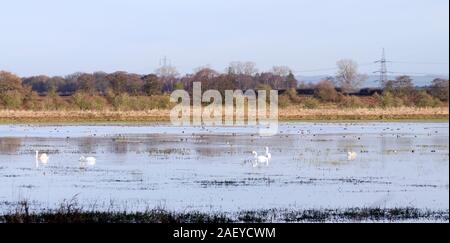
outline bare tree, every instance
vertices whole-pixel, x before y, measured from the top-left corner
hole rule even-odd
[[[95,79],[94,75],[85,73],[87,74],[82,74],[82,75],[78,77],[77,82],[78,80],[78,89],[90,94],[95,94],[96,90],[95,83]]]
[[[248,89],[253,88],[256,86],[254,76],[258,73],[258,69],[256,68],[256,64],[252,62],[232,62],[226,70],[227,74],[232,77],[234,78],[235,86],[236,88],[244,90]]]
[[[22,83],[26,86],[31,86],[33,90],[34,90],[41,93],[46,92],[48,92],[51,88],[49,84],[50,84],[50,77],[43,75],[37,75],[39,76],[35,76],[24,78]]]
[[[448,101],[449,99],[449,81],[450,80],[446,79],[437,78],[432,81],[431,90],[431,94],[442,101]]]
[[[227,72],[230,74],[241,75],[246,75],[250,76],[255,75],[258,71],[254,62],[232,62],[227,69]]]
[[[216,79],[219,75],[219,73],[212,69],[205,67],[207,68],[202,68],[197,71],[192,78],[192,81],[195,82],[201,82],[203,88],[206,89],[217,89],[217,87],[214,87],[214,86]]]
[[[140,75],[128,73],[130,74],[127,75],[126,90],[129,94],[136,95],[138,95],[142,93],[141,91],[142,91],[144,83]]]
[[[337,62],[338,70],[336,77],[337,84],[340,86],[343,92],[351,92],[357,90],[364,81],[368,79],[367,75],[361,74],[358,71],[358,65],[355,61],[348,59],[344,59]]]
[[[106,78],[109,82],[110,83],[109,86],[116,95],[117,95],[126,91],[126,86],[128,78],[128,76],[126,72],[114,72],[116,73],[108,74],[106,77]]]
[[[272,69],[272,73],[276,75],[278,75],[282,77],[286,77],[292,72],[290,68],[286,66],[274,66]]]
[[[397,76],[395,80],[391,80],[386,82],[383,88],[387,91],[393,92],[394,94],[399,95],[409,95],[414,89],[413,83],[411,77],[406,75],[402,75],[404,76]]]
[[[142,79],[144,83],[143,87],[144,93],[145,93],[150,96],[160,94],[162,89],[163,84],[162,83],[158,77],[158,76],[154,74],[150,74],[143,77]]]
[[[298,85],[298,83],[297,79],[296,79],[294,74],[292,72],[288,72],[290,73],[286,76],[286,82],[285,80],[288,89],[296,89]]]
[[[176,68],[176,67],[169,65],[165,65],[155,70],[155,73],[159,76],[165,78],[169,78],[167,77],[173,78],[178,76],[179,74]]]

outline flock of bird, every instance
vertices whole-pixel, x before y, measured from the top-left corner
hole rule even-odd
[[[263,155],[258,155],[257,151],[252,151],[254,158],[252,161],[253,167],[257,167],[261,165],[269,166],[270,160],[271,162],[272,157],[271,153],[269,151],[269,147],[265,147],[265,154]],[[40,153],[36,149],[35,153],[36,165],[38,168],[40,164],[44,165],[47,165],[49,161],[49,156],[45,153]],[[84,168],[85,167],[94,166],[96,163],[96,158],[94,157],[86,157],[82,156],[79,158],[80,166]],[[352,161],[356,160],[358,155],[356,152],[352,151],[348,151],[347,154],[347,159],[348,161]],[[311,131],[307,130],[300,130],[299,133],[303,135],[306,134],[311,134]],[[202,129],[206,129],[205,128],[202,124]]]
[[[268,167],[271,159],[272,159],[272,156],[269,150],[269,146],[265,148],[265,153],[264,155],[260,155],[255,151],[252,152],[254,158],[252,161],[253,167],[257,167],[261,165],[264,165]],[[41,153],[37,150],[36,149],[35,154],[36,168],[38,168],[40,164],[45,165],[47,165],[49,161],[50,157],[45,153]],[[83,167],[94,166],[96,163],[96,158],[94,157],[86,157],[82,156],[79,158],[80,166]],[[347,154],[347,159],[350,161],[356,160],[357,156],[356,152],[349,151]]]
[[[272,156],[270,152],[269,151],[269,147],[266,147],[265,150],[265,155],[262,155],[258,156],[258,153],[255,151],[252,152],[254,158],[252,161],[253,167],[257,167],[261,165],[269,166],[270,161],[272,158]],[[358,155],[357,153],[353,151],[349,151],[348,153],[347,151],[347,159],[348,161],[352,161],[356,160]]]
[[[50,157],[45,153],[40,153],[37,149],[35,152],[35,162],[36,168],[38,168],[40,164],[45,165],[47,165],[49,161]],[[86,157],[82,156],[79,158],[80,166],[83,167],[94,166],[96,163],[96,158],[94,157]]]

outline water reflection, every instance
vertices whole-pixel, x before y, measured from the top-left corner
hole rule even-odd
[[[21,143],[21,138],[9,137],[1,138],[0,136],[0,153],[5,154],[16,154],[19,150],[21,147],[22,141]]]
[[[176,129],[166,126],[63,126],[58,129],[67,133],[42,136],[55,128],[45,126],[29,131],[20,126],[10,127],[0,126],[0,201],[15,201],[20,194],[45,204],[58,203],[79,193],[82,203],[115,201],[136,207],[155,205],[164,200],[167,209],[228,210],[243,209],[296,207],[309,208],[364,207],[373,205],[432,208],[448,208],[449,162],[448,123],[386,123],[330,124],[295,123],[281,125],[279,135],[271,137],[259,137],[252,131],[234,132],[225,128],[207,132],[194,128]],[[252,167],[253,151],[263,152],[266,146],[270,147],[272,157],[269,166]],[[49,154],[50,159],[47,165],[38,162],[39,169],[35,169],[34,150]],[[351,150],[358,154],[355,160],[349,161],[346,154]],[[80,156],[95,157],[95,163],[80,160]]]

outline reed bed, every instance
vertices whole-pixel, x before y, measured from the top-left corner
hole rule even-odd
[[[336,209],[275,209],[242,211],[233,213],[213,212],[208,213],[195,211],[187,212],[179,212],[169,211],[162,208],[148,209],[141,212],[86,210],[81,207],[75,202],[68,202],[62,203],[60,207],[55,209],[45,209],[36,211],[30,208],[30,203],[26,201],[22,201],[8,213],[0,214],[0,224],[5,223],[12,223],[16,224],[25,223],[65,223],[63,224],[80,223],[160,223],[164,224],[173,223],[304,223],[311,222],[315,223],[338,222],[433,222],[448,223],[449,219],[449,214],[448,210],[425,210],[414,208],[358,208]]]
[[[307,109],[296,106],[290,106],[288,107],[279,109],[279,118],[281,121],[294,120],[317,121],[324,120],[329,121],[338,120],[437,120],[448,120],[449,114],[449,107],[423,108],[408,107],[390,108],[353,108],[349,109],[335,108],[327,108]],[[25,123],[66,122],[166,122],[170,121],[170,109],[165,109],[161,110],[155,109],[156,110],[136,111],[117,111],[113,110],[95,111],[65,110],[40,111],[20,110],[0,110],[0,122],[5,123]]]

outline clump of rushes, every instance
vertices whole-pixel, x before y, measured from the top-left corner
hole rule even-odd
[[[243,211],[234,213],[228,213],[214,212],[208,213],[192,211],[193,212],[175,212],[166,210],[162,208],[158,208],[141,212],[86,210],[79,206],[75,197],[71,200],[62,202],[59,208],[51,210],[44,210],[32,211],[30,202],[25,200],[17,203],[14,209],[9,213],[0,216],[0,223],[231,223],[235,222],[242,223],[262,223],[285,222],[449,222],[449,210],[423,210],[409,207],[403,208],[359,208],[337,209],[307,209],[303,210],[275,209],[247,211]]]

